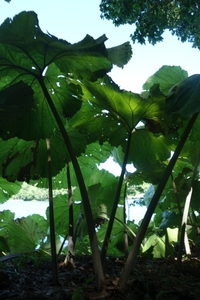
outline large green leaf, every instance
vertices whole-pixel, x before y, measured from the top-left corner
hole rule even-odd
[[[0,134],[5,139],[17,136],[22,139],[29,140],[50,137],[56,129],[58,131],[58,126],[46,101],[46,93],[44,97],[44,82],[47,91],[51,97],[63,123],[66,117],[71,117],[80,107],[81,90],[78,86],[71,83],[69,77],[96,79],[97,76],[104,75],[111,69],[112,65],[108,58],[108,52],[104,44],[107,37],[103,36],[96,40],[87,35],[80,43],[72,44],[48,34],[43,33],[39,26],[37,15],[33,12],[23,12],[11,19],[6,19],[0,27],[0,71],[1,75],[0,88],[0,93],[3,103],[1,109],[3,117],[0,128]],[[9,121],[14,111],[14,110],[17,104],[16,114],[10,123]],[[23,125],[28,123],[28,127]]]
[[[146,107],[144,107],[145,112],[143,117],[142,115],[142,119],[145,123],[146,128],[150,131],[154,133],[161,133],[164,135],[168,135],[168,140],[167,144],[172,143],[174,139],[171,135],[172,134],[177,131],[178,128],[182,126],[182,123],[178,120],[174,120],[167,110],[166,99],[167,97],[162,93],[160,89],[159,84],[155,84],[150,87],[150,88],[146,97],[145,96],[146,103]]]
[[[20,181],[27,181],[27,182],[31,179],[38,179],[41,177],[48,177],[47,158],[47,153],[46,140],[42,139],[33,141],[25,141],[21,139],[14,138],[6,141],[0,139],[0,159],[2,163],[1,168],[2,172],[2,176],[10,181],[15,181],[16,179]],[[68,153],[64,142],[61,135],[55,132],[55,133],[50,140],[51,148],[52,176],[54,176],[63,168],[66,163],[70,161],[70,158]],[[80,155],[84,151],[86,143],[84,136],[79,134],[77,131],[71,128],[68,128],[68,133],[73,146],[76,155]]]
[[[98,141],[97,142],[89,144],[88,143],[84,153],[78,158],[78,161],[81,167],[83,173],[85,178],[87,178],[87,175],[85,173],[92,171],[90,170],[96,168],[96,165],[99,165],[100,163],[104,163],[110,156],[112,148],[108,142],[106,142],[102,145],[100,145]]]
[[[166,230],[168,226],[169,227],[172,228],[179,227],[181,223],[181,218],[180,214],[174,212],[169,210],[165,210],[167,211],[163,211],[162,216],[162,220],[159,228],[163,230]]]
[[[84,94],[82,99],[89,100],[93,105],[93,110],[97,107],[101,109],[101,113],[96,112],[95,119],[103,117],[107,117],[111,123],[111,118],[113,118],[119,127],[122,125],[124,126],[127,132],[132,131],[138,124],[142,120],[150,117],[156,116],[158,117],[164,114],[165,101],[166,97],[160,92],[153,90],[148,98],[143,98],[138,94],[118,89],[120,88],[107,76],[103,77],[105,78],[99,80],[94,83],[88,81],[83,84],[82,89]],[[104,118],[104,122],[106,122],[105,118]]]
[[[99,76],[104,74],[111,69],[112,65],[107,57],[114,51],[121,51],[121,45],[119,48],[107,50],[104,44],[107,37],[103,36],[96,40],[89,36],[87,36],[81,41],[73,45],[65,41],[58,39],[52,35],[43,33],[39,26],[37,15],[33,12],[23,12],[11,19],[7,19],[0,27],[0,68],[1,76],[0,87],[2,119],[0,127],[0,134],[3,139],[8,139],[16,136],[22,140],[17,141],[13,139],[6,144],[1,140],[1,160],[3,164],[2,168],[3,176],[13,181],[17,178],[20,180],[35,179],[41,176],[47,176],[46,162],[45,158],[46,154],[45,138],[51,138],[53,172],[53,176],[70,160],[64,148],[65,146],[59,133],[59,127],[49,106],[46,100],[47,94],[50,96],[62,122],[66,128],[75,150],[75,154],[78,155],[85,150],[85,142],[84,137],[71,128],[66,123],[66,119],[71,117],[80,109],[82,93],[79,85],[72,83],[72,78],[85,79],[95,79]],[[13,118],[15,105],[17,105],[16,114]],[[23,140],[30,141],[28,144]]]
[[[113,227],[111,235],[108,246],[108,255],[120,255],[124,254],[124,234],[123,215],[123,207],[118,207],[116,213],[116,217],[113,224]],[[100,246],[102,246],[102,243],[105,237],[106,232],[107,228],[108,222],[106,222],[102,225],[101,225],[97,233],[98,239],[100,243]],[[137,225],[135,225],[133,221],[130,228],[135,232],[137,229]],[[127,229],[128,234],[130,233]]]
[[[9,223],[14,219],[15,213],[14,213],[9,210],[2,210],[4,211],[0,211],[0,234],[2,237],[5,233],[7,236],[6,228]]]
[[[92,174],[94,170],[98,171],[99,170],[97,166],[98,165],[105,162],[109,158],[112,148],[109,143],[105,143],[101,146],[98,142],[94,143],[88,144],[85,150],[81,155],[77,157],[83,176],[86,183],[90,178],[94,178]],[[66,166],[53,178],[53,185],[54,189],[67,189]],[[76,187],[75,194],[75,200],[80,200],[81,198],[80,192],[78,189],[78,185],[77,178],[75,172],[71,163],[69,163],[70,176],[72,185],[74,187]],[[40,178],[42,179],[37,181],[37,187],[48,187],[48,178]],[[82,135],[78,140],[79,145],[85,146],[85,142],[81,140]],[[35,184],[35,181],[30,181],[30,184]],[[93,180],[90,184],[94,184]]]
[[[161,238],[155,234],[154,234],[150,236],[146,242],[142,251],[144,253],[149,250],[152,253],[154,258],[160,258],[165,257],[166,247],[165,240],[165,236],[164,236]]]
[[[142,184],[143,182],[144,181],[148,183],[157,184],[159,183],[160,179],[163,174],[165,170],[166,166],[165,162],[163,163],[162,163],[158,161],[157,162],[152,164],[147,161],[146,162],[146,163],[140,165],[139,169],[134,172],[134,173],[129,175],[129,179],[131,183],[135,185]],[[152,171],[153,169],[153,173]]]
[[[13,69],[21,75],[27,73],[33,76],[40,76],[48,65],[55,61],[61,71],[66,73],[71,72],[79,78],[91,77],[91,73],[94,72],[105,69],[109,71],[111,67],[111,64],[107,58],[107,51],[103,43],[108,39],[104,36],[96,40],[88,35],[81,41],[73,45],[52,35],[43,33],[39,26],[37,15],[33,12],[21,12],[12,19],[6,19],[0,28],[0,42],[1,40],[0,59],[7,63],[7,68],[3,65],[1,65],[1,70],[12,76]]]
[[[129,42],[126,42],[121,45],[117,46],[107,49],[108,53],[108,58],[111,62],[119,67],[123,68],[123,67],[130,59],[132,55],[132,51]]]
[[[123,164],[124,154],[122,150],[122,147],[120,146],[116,148],[115,146],[112,151],[112,155],[114,162],[118,163],[121,168]]]
[[[64,237],[68,232],[69,226],[69,216],[68,199],[68,195],[62,195],[60,194],[54,198],[54,216],[55,230],[56,232]],[[80,213],[83,213],[81,203],[75,203],[73,204],[74,224],[74,230]],[[49,221],[49,208],[47,208],[47,213],[46,211],[47,217],[47,221]]]
[[[99,170],[96,168],[91,169],[89,166],[89,172],[85,178],[85,183],[87,188],[91,206],[93,217],[93,219],[99,218],[109,218],[112,207],[118,181],[116,177],[108,172],[104,170]],[[55,222],[56,232],[64,236],[68,230],[68,196],[60,194],[54,198],[54,216]],[[75,202],[74,205],[74,219],[75,221],[74,226],[75,226],[81,212],[84,216],[83,208],[81,202],[81,196],[78,187],[72,171],[72,184],[73,188],[76,187],[73,191],[73,201],[80,201],[79,203]],[[61,182],[66,182],[66,175],[63,171],[62,175],[58,176]],[[87,229],[84,219],[81,226],[81,230],[87,233]],[[86,167],[84,167],[83,173],[85,176],[85,171]],[[49,214],[47,209],[47,215]]]
[[[95,217],[100,217],[109,218],[113,204],[114,199],[118,182],[118,180],[116,177],[105,170],[101,170],[99,171],[93,171],[89,180],[86,181],[86,182],[88,186],[88,193],[92,210]]]
[[[9,182],[5,179],[1,177],[0,178],[0,203],[4,203],[7,200],[12,196],[18,193],[21,187],[21,183],[17,182],[13,183]]]
[[[158,85],[153,86],[150,91],[150,94],[145,98],[137,94],[118,89],[120,88],[107,76],[93,83],[85,80],[82,86],[84,103],[83,103],[82,107],[72,119],[72,124],[83,132],[88,134],[88,138],[94,140],[98,138],[101,142],[107,140],[113,145],[116,146],[120,145],[127,137],[127,133],[132,132],[141,121],[145,122],[150,131],[157,133],[167,133],[174,130],[174,126],[170,117],[166,110],[166,104],[165,102],[166,98],[160,91]],[[154,128],[150,126],[153,122]]]
[[[143,86],[143,89],[148,91],[154,84],[159,84],[161,90],[166,96],[168,93],[169,89],[179,82],[188,77],[188,73],[180,67],[178,66],[162,66],[157,72],[147,79],[147,80]]]
[[[109,217],[112,207],[115,195],[118,182],[118,179],[112,174],[105,170],[99,170],[96,168],[92,168],[94,169],[88,169],[89,171],[85,177],[85,182],[86,186],[88,189],[88,193],[90,201],[92,211],[94,218],[98,217],[102,217],[104,214],[104,217]],[[81,198],[80,193],[78,188],[77,187],[74,191],[73,196],[74,194],[74,199],[80,200]],[[85,169],[83,173],[85,176]]]
[[[177,113],[184,117],[188,117],[200,111],[200,106],[199,102],[200,96],[200,76],[199,74],[195,74],[183,80],[174,86],[170,91],[167,101],[168,108],[170,113]]]
[[[20,252],[33,251],[38,245],[41,240],[45,237],[45,233],[41,227],[39,226],[37,222],[32,219],[32,216],[29,216],[25,218],[17,219],[16,221],[12,221],[7,224],[6,229],[8,233],[8,240],[9,246],[12,252]]]
[[[7,97],[6,101],[2,104],[2,118],[0,114],[2,120],[0,128],[0,134],[2,138],[6,139],[17,136],[18,137],[26,140],[30,140],[49,137],[53,135],[55,131],[59,130],[58,126],[46,100],[40,85],[35,80],[30,84],[31,88],[20,82],[7,88],[2,90],[0,93],[5,95],[2,100]],[[80,107],[82,102],[78,99],[81,97],[81,91],[79,86],[71,84],[73,83],[67,84],[66,79],[59,71],[59,69],[52,65],[49,72],[45,78],[46,86],[63,123],[65,125],[65,117],[71,117]],[[55,78],[53,79],[52,71],[55,72]],[[23,125],[27,123],[27,127]],[[57,70],[57,74],[56,74],[55,70]]]
[[[39,226],[44,233],[47,233],[49,226],[47,221],[44,217],[39,214],[32,214],[30,217],[31,220],[39,225]]]
[[[108,76],[94,83],[86,81],[82,87],[84,103],[82,107],[70,121],[71,125],[80,130],[81,133],[87,134],[88,139],[93,141],[98,139],[101,143],[107,140],[113,146],[117,147],[121,144],[124,154],[126,149],[128,134],[131,134],[131,145],[129,157],[129,162],[134,164],[137,168],[147,164],[154,164],[158,161],[165,161],[170,155],[169,139],[166,141],[162,134],[167,134],[176,130],[176,126],[172,121],[171,117],[166,111],[166,97],[162,94],[157,85],[154,85],[150,90],[149,96],[145,98],[131,92],[121,91],[117,85],[113,83]],[[141,129],[137,127],[141,121],[147,125],[143,125]]]
[[[33,105],[33,90],[26,84],[21,81],[17,83],[0,91],[0,118],[1,122],[0,133],[1,136],[4,135],[10,131],[10,126],[12,129],[12,123],[15,123],[20,120],[23,116],[29,112]],[[7,129],[5,133],[2,132],[2,128],[6,128],[4,127],[8,128]]]
[[[86,135],[89,142],[94,142],[98,140],[102,145],[105,141],[109,141],[113,145],[119,145],[124,139],[126,135],[126,132],[120,122],[117,123],[116,121],[110,114],[108,110],[98,107],[98,106],[87,101],[85,101],[82,106],[79,112],[70,121],[71,126],[75,127],[82,133]]]
[[[152,165],[157,163],[157,161],[166,161],[170,156],[170,151],[168,147],[165,142],[165,140],[163,136],[156,136],[152,133],[145,129],[141,129],[134,132],[132,135],[130,150],[129,159],[129,163],[133,163],[136,169],[141,170],[143,169],[144,164],[150,164]],[[122,147],[124,148],[127,146],[123,143]]]
[[[48,66],[47,70],[45,73],[45,83],[48,90],[51,91],[50,95],[56,105],[57,110],[66,118],[68,118],[74,115],[80,108],[82,103],[80,99],[82,94],[82,92],[80,86],[72,83],[68,82],[67,78],[64,73],[61,73],[59,69],[56,65],[52,63],[52,64]]]

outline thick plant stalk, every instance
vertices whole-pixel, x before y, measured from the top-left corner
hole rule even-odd
[[[124,190],[124,200],[123,215],[123,221],[125,225],[124,226],[124,245],[125,257],[129,256],[128,255],[128,237],[127,230],[125,224],[126,226],[126,198],[127,192],[128,180],[128,176],[126,176],[126,180]]]
[[[191,252],[187,235],[186,231],[186,227],[188,218],[189,209],[192,196],[193,188],[194,183],[198,168],[200,160],[200,152],[199,152],[195,165],[195,166],[191,180],[189,191],[188,195],[187,195],[185,203],[184,208],[182,219],[181,229],[180,242],[178,254],[178,263],[180,263],[182,258],[184,243],[185,241],[185,247],[186,253],[187,255],[191,255]]]
[[[93,222],[93,218],[90,204],[87,191],[78,161],[74,152],[71,142],[63,124],[58,113],[50,96],[44,82],[43,78],[39,77],[38,79],[45,97],[52,112],[59,127],[61,133],[63,137],[64,141],[72,162],[76,175],[82,197],[82,201],[86,218],[87,225],[90,243],[92,254],[94,271],[96,280],[97,290],[99,291],[103,289],[105,280],[104,277],[103,269],[101,261],[100,253],[98,247],[98,243],[96,234]]]
[[[119,288],[122,292],[123,291],[126,285],[132,269],[133,269],[142,241],[144,238],[148,225],[153,214],[160,197],[171,174],[173,168],[184,145],[193,126],[197,118],[198,114],[199,113],[195,113],[190,119],[178,144],[176,149],[163,175],[160,181],[153,197],[150,203],[137,234],[137,235],[127,259],[119,281]]]
[[[72,190],[71,181],[69,164],[66,165],[67,173],[68,192],[68,205],[69,215],[68,240],[68,252],[65,259],[64,264],[73,266],[73,262],[74,246],[73,236],[74,234],[74,222],[73,207],[73,203]]]
[[[83,217],[83,214],[81,213],[79,214],[78,219],[74,230],[74,221],[73,204],[72,191],[70,174],[69,169],[69,163],[67,166],[67,172],[68,192],[68,198],[69,218],[69,226],[67,234],[65,236],[61,246],[59,250],[58,256],[59,256],[63,248],[68,236],[71,238],[68,238],[68,254],[65,259],[64,264],[67,264],[68,262],[68,257],[71,264],[73,261],[73,253],[75,248],[77,233],[79,229],[80,224]],[[72,226],[70,225],[71,223],[72,225]]]
[[[51,162],[50,143],[50,141],[47,137],[46,141],[48,158],[48,174],[49,192],[49,209],[50,227],[50,233],[51,249],[52,259],[53,277],[53,281],[55,285],[59,285],[58,274],[57,264],[56,245],[55,234],[54,219],[53,200],[53,192],[52,181]]]
[[[119,200],[122,186],[124,180],[124,176],[126,171],[126,168],[130,147],[132,132],[130,132],[128,138],[126,150],[124,157],[124,159],[120,176],[116,192],[115,197],[113,204],[109,222],[108,225],[102,248],[101,257],[102,265],[104,266],[106,255],[107,250],[113,225],[115,217],[116,212],[118,205]]]

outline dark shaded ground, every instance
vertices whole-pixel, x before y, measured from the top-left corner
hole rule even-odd
[[[78,300],[87,299],[110,299],[121,300],[126,299],[165,300],[200,300],[200,261],[197,257],[182,262],[180,267],[174,259],[156,259],[152,260],[145,258],[138,258],[136,265],[132,273],[125,292],[122,294],[117,290],[116,285],[125,261],[120,258],[108,258],[106,262],[105,274],[106,280],[106,287],[104,292],[100,294],[96,291],[93,277],[94,277],[91,257],[85,256],[75,258],[75,268],[72,269],[64,267],[60,261],[58,268],[60,286],[54,286],[52,280],[52,270],[51,261],[38,259],[37,261],[24,256],[24,258],[18,258],[0,263],[0,299],[53,299],[57,300],[66,299]]]

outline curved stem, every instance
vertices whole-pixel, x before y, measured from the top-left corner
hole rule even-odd
[[[172,157],[160,181],[153,197],[150,203],[142,222],[131,250],[126,261],[125,265],[120,278],[119,285],[121,290],[124,290],[125,287],[136,260],[140,247],[140,246],[145,235],[146,230],[153,214],[160,197],[171,174],[173,168],[184,145],[193,126],[197,118],[198,114],[199,113],[197,113],[192,116],[187,125],[182,136]]]

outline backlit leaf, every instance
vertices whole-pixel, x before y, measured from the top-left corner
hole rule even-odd
[[[164,141],[164,137],[160,136],[157,137],[150,132],[146,130],[141,129],[134,132],[132,135],[130,150],[129,159],[129,163],[133,163],[135,167],[139,169],[143,168],[143,164],[154,164],[158,161],[163,161],[167,160],[170,156],[170,152],[167,146]],[[125,148],[125,144],[121,147]]]
[[[7,225],[6,229],[8,232],[9,239],[8,237],[10,247],[12,252],[24,252],[31,251],[35,250],[35,249],[39,243],[39,241],[43,239],[45,237],[45,233],[44,232],[40,227],[31,217],[32,216],[29,216],[25,218],[17,219],[16,221],[12,221]]]
[[[162,66],[155,74],[148,78],[144,85],[143,84],[143,89],[148,91],[154,84],[159,84],[161,90],[166,96],[168,93],[170,88],[179,82],[188,77],[188,73],[180,67],[178,66]]]
[[[9,182],[5,179],[1,177],[0,178],[0,203],[3,203],[14,195],[18,193],[21,187],[21,183],[17,182],[13,183]]]
[[[10,181],[15,181],[16,179],[20,181],[27,181],[27,182],[31,179],[38,179],[41,177],[48,177],[47,158],[47,151],[46,140],[42,139],[33,141],[25,141],[21,139],[14,138],[7,141],[0,140],[0,159],[2,163],[1,167],[2,169],[2,176]],[[52,176],[54,176],[64,167],[66,163],[70,161],[70,158],[63,140],[61,135],[59,133],[55,133],[50,139],[51,147],[52,172]],[[76,155],[80,155],[84,151],[85,147],[85,140],[84,136],[79,134],[75,129],[69,128],[68,133],[75,150]]]

